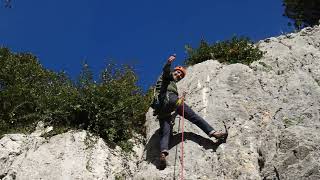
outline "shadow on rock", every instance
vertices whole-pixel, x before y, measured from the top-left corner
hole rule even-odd
[[[159,132],[159,128],[151,137],[146,145],[146,161],[151,163],[158,167],[159,163],[160,147],[160,142],[159,144],[160,139]],[[206,138],[192,132],[184,132],[184,141],[189,140],[194,142],[198,144],[207,150],[207,149],[211,149],[215,152],[219,145],[226,142],[226,140],[222,140],[215,142],[211,140],[213,139]],[[170,150],[180,143],[181,143],[182,134],[178,132],[178,134],[173,135],[170,137],[169,150]]]
[[[146,154],[146,161],[149,162],[150,162],[155,165],[158,165],[158,163],[160,152],[160,143],[159,129],[155,131],[155,132],[152,136],[147,143],[145,148]]]
[[[198,144],[203,147],[203,148],[207,150],[208,149],[213,149],[215,152],[219,145],[226,142],[225,140],[217,141],[218,142],[213,142],[212,139],[206,138],[197,134],[196,134],[192,132],[184,132],[184,141],[189,140],[190,140]],[[170,140],[171,140],[169,145],[169,149],[173,148],[175,146],[180,143],[181,143],[182,134],[180,132],[179,134],[173,135]]]

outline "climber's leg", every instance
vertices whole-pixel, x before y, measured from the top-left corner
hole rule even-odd
[[[181,108],[184,108],[184,118],[188,120],[196,125],[202,130],[209,136],[210,136],[210,133],[214,133],[215,131],[212,126],[207,123],[203,118],[198,115],[185,103],[182,105],[178,106],[177,111],[180,116],[183,116],[183,109]]]

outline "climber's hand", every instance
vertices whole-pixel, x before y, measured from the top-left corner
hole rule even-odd
[[[174,54],[170,56],[169,57],[167,61],[167,63],[171,64],[176,58],[176,54]]]

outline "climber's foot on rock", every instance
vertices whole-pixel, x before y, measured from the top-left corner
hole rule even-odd
[[[167,165],[166,158],[166,154],[165,153],[161,153],[160,155],[160,159],[159,168],[160,170],[164,170],[165,169]]]
[[[209,135],[209,137],[213,137],[217,139],[218,140],[225,140],[227,138],[228,134],[229,133],[224,132],[214,131],[215,132],[211,132]]]
[[[164,153],[160,153],[160,159],[159,168],[160,170],[164,170],[167,166],[166,154]]]

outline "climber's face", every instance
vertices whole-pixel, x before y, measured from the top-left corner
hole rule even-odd
[[[173,70],[173,75],[174,81],[178,82],[179,81],[182,79],[183,79],[184,75],[183,72],[182,72],[179,70],[175,70],[174,72]]]

